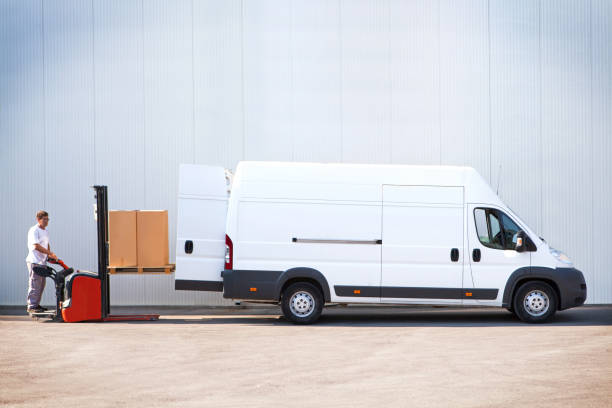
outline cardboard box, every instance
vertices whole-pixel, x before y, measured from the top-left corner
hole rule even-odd
[[[162,211],[151,211],[141,210],[136,212],[136,226],[137,258],[139,266],[146,267],[155,267],[164,266],[169,263],[168,222],[168,213],[166,210]]]
[[[108,215],[109,253],[109,266],[120,267],[138,266],[136,237],[137,235],[137,211],[125,211],[111,210]]]

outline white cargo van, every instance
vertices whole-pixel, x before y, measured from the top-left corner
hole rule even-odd
[[[478,173],[470,167],[259,162],[240,162],[233,176],[222,168],[193,165],[181,165],[178,204],[176,290],[223,291],[224,298],[257,302],[280,303],[285,317],[296,323],[311,323],[317,320],[325,304],[336,303],[461,305],[468,306],[482,305],[505,307],[526,322],[541,322],[552,316],[556,311],[582,305],[586,298],[586,284],[582,273],[575,269],[567,256],[551,248],[502,202]]]

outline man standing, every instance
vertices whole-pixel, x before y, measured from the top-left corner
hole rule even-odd
[[[47,258],[57,259],[57,257],[50,249],[48,232],[46,228],[49,222],[48,212],[41,210],[36,213],[37,223],[28,230],[28,246],[29,252],[26,261],[29,273],[29,286],[27,300],[27,312],[41,312],[47,310],[39,305],[44,290],[46,278],[38,275],[33,271],[33,267],[38,266],[46,266]]]

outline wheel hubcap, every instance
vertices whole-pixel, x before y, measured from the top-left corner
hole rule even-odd
[[[306,317],[313,313],[315,306],[315,302],[314,298],[310,293],[303,291],[299,291],[294,294],[291,298],[289,304],[290,304],[290,308],[293,314],[300,317]]]
[[[537,317],[542,315],[546,313],[549,307],[549,298],[546,293],[539,290],[532,290],[525,296],[524,301],[524,307],[528,314],[532,316]]]

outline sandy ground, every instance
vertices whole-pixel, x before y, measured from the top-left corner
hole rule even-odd
[[[0,406],[23,407],[270,407],[274,406],[395,407],[477,407],[530,405],[551,406],[612,407],[612,307],[584,307],[559,313],[550,324],[532,325],[520,323],[504,310],[488,309],[329,308],[316,326],[295,326],[278,317],[278,309],[135,309],[115,308],[113,312],[160,312],[162,316],[159,322],[63,324],[32,320],[20,310],[0,309]]]

